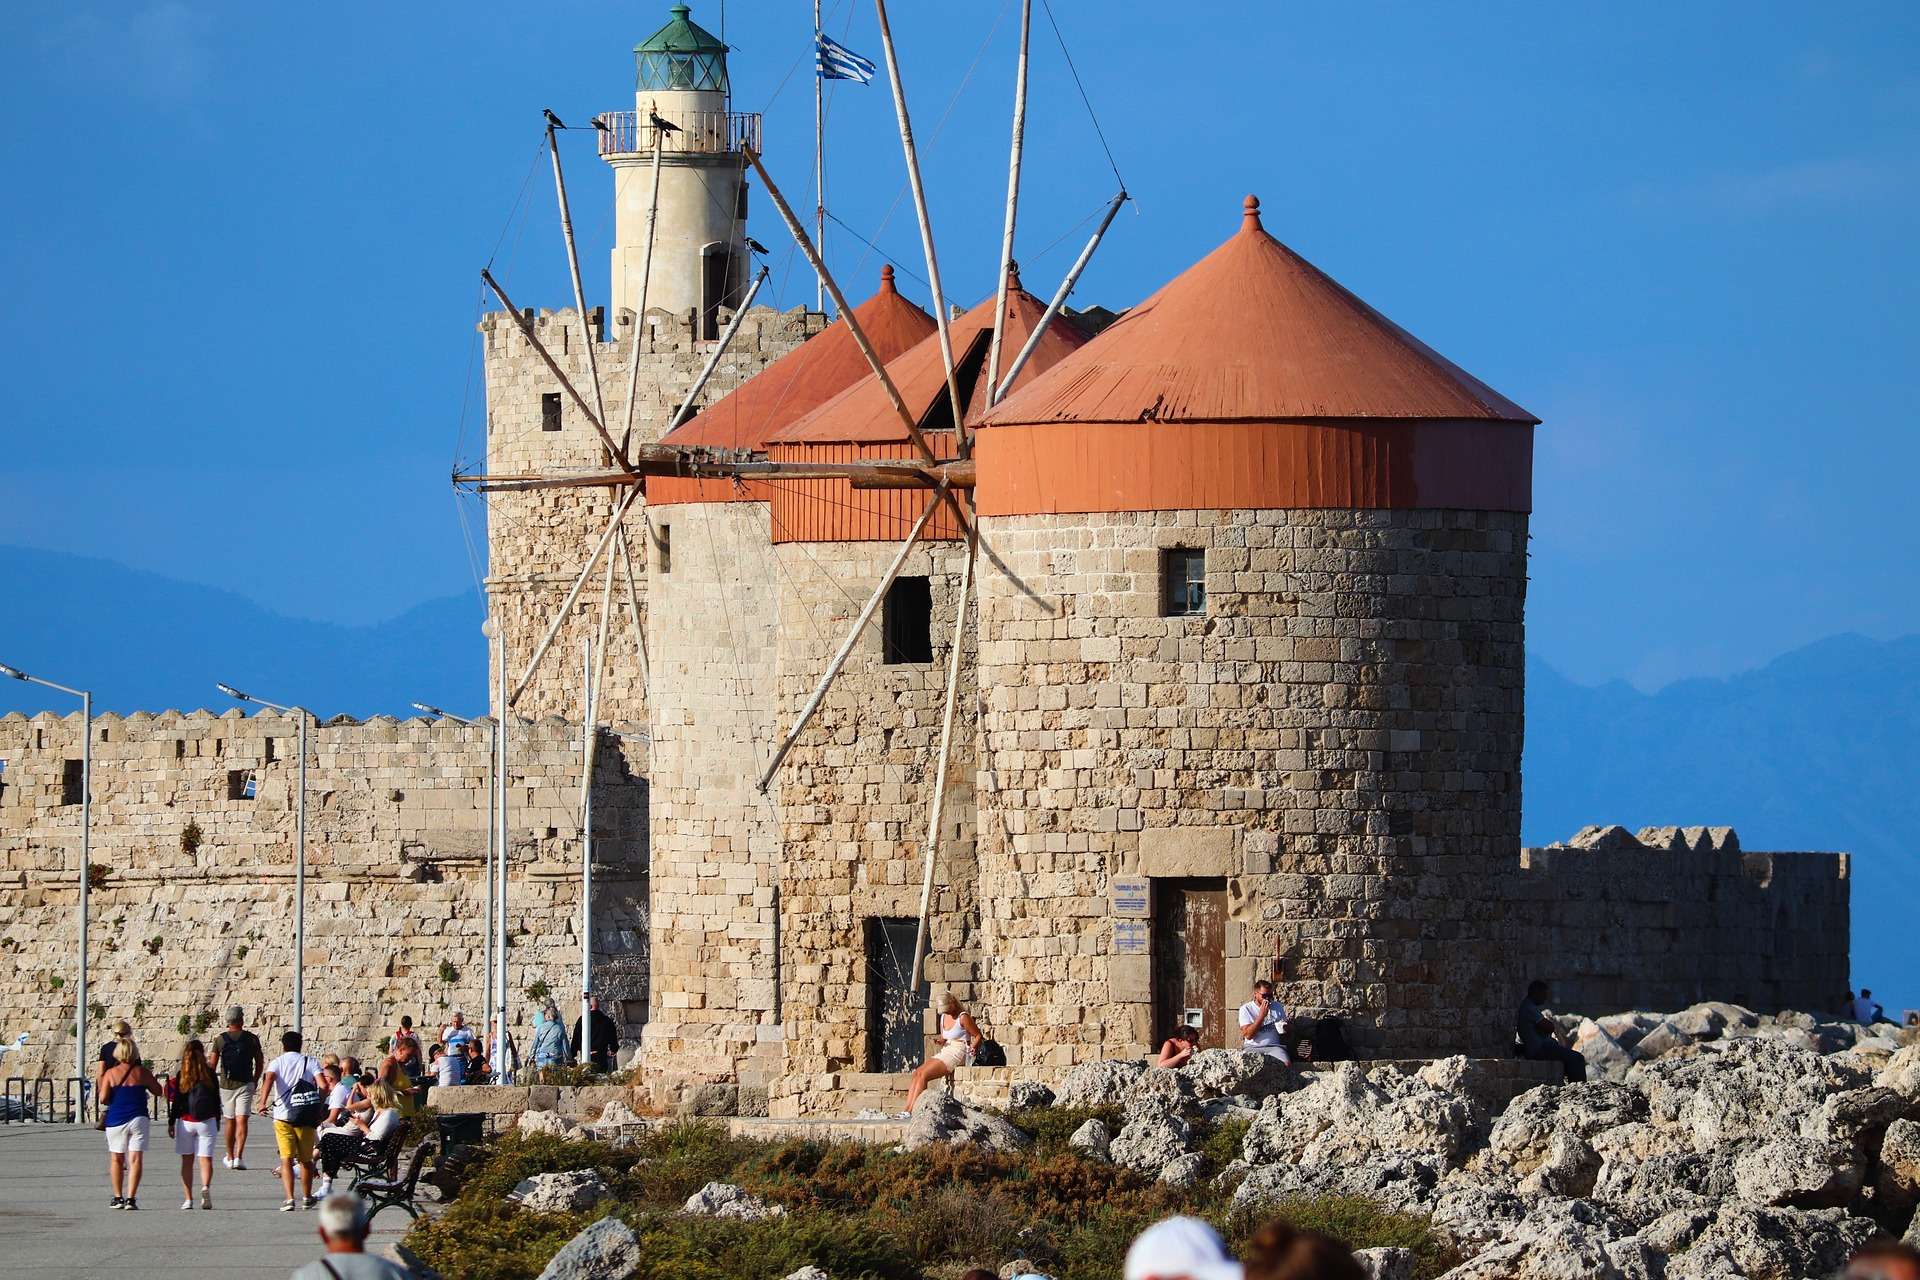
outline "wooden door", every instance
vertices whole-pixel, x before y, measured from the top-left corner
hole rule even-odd
[[[913,918],[868,918],[865,942],[867,1010],[867,1070],[871,1072],[898,1072],[915,1070],[925,1058],[926,1038],[923,1019],[930,992],[924,978],[917,993],[908,991],[918,921]]]
[[[1225,984],[1225,933],[1227,913],[1225,881],[1219,878],[1165,879],[1152,880],[1153,956],[1156,1027],[1154,1049],[1177,1025],[1197,1025],[1202,1048],[1226,1048],[1229,1014]]]

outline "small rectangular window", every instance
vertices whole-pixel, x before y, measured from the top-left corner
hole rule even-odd
[[[186,755],[186,744],[184,739],[176,739],[174,742],[174,755],[176,759],[184,759]]]
[[[930,579],[923,577],[898,577],[889,589],[883,604],[883,664],[910,664],[932,662]]]
[[[541,394],[541,425],[543,431],[556,432],[562,430],[562,412],[561,395],[556,391]]]
[[[1205,551],[1193,548],[1167,548],[1161,553],[1163,616],[1204,616],[1206,612],[1205,567]]]
[[[658,571],[668,575],[671,571],[671,529],[668,523],[660,523],[654,527],[654,541]]]
[[[254,773],[250,770],[233,770],[228,772],[228,800],[252,800],[256,798],[257,788]]]
[[[270,764],[275,762],[276,758],[276,753],[275,740],[270,737],[264,740],[264,762]]]
[[[61,782],[61,805],[77,805],[82,802],[85,786],[84,762],[79,759],[64,759],[63,764]]]

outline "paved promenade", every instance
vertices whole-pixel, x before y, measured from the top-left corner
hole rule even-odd
[[[139,1195],[140,1211],[131,1213],[109,1209],[104,1135],[91,1128],[65,1125],[0,1125],[0,1276],[58,1280],[103,1277],[209,1280],[216,1277],[283,1277],[320,1254],[314,1212],[278,1213],[283,1195],[275,1173],[271,1125],[256,1121],[249,1136],[249,1169],[235,1172],[214,1164],[213,1211],[182,1211],[177,1159],[163,1124],[156,1124]],[[377,1218],[369,1250],[384,1252],[403,1235],[410,1222],[403,1211],[388,1209]]]

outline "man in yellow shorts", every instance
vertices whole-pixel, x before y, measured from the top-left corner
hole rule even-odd
[[[299,1032],[289,1031],[282,1036],[283,1053],[268,1064],[262,1079],[257,1108],[270,1108],[280,1157],[279,1170],[287,1198],[279,1210],[289,1213],[299,1207],[312,1208],[317,1200],[312,1191],[314,1172],[313,1158],[318,1120],[325,1114],[325,1102],[318,1083],[321,1063],[301,1052],[302,1038]],[[301,1171],[303,1203],[295,1200],[293,1171],[297,1163]]]

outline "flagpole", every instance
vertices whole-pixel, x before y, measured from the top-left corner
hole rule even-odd
[[[825,249],[824,224],[824,145],[823,76],[821,66],[821,0],[814,0],[813,15],[815,34],[815,89],[814,96],[816,132],[815,170],[816,192],[816,247],[824,259]],[[816,279],[816,309],[824,314],[826,309],[825,289],[823,281]]]

